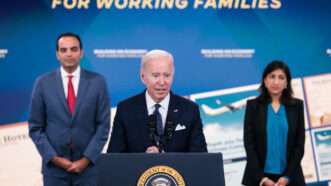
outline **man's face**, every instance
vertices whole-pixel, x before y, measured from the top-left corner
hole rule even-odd
[[[58,41],[58,49],[56,52],[57,59],[59,60],[63,68],[69,73],[73,72],[79,65],[80,61],[80,57],[81,58],[83,54],[83,50],[81,50],[79,43],[79,41],[74,37],[68,36],[67,36],[60,38]]]
[[[159,57],[146,62],[145,61],[145,65],[142,67],[141,74],[141,78],[146,87],[149,94],[155,102],[159,102],[161,101],[166,97],[169,92],[171,88],[172,83],[174,74],[174,68],[173,63],[170,58],[166,57]]]

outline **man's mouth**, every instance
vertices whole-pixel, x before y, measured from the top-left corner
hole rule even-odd
[[[163,92],[167,90],[168,89],[162,88],[158,88],[160,89],[154,89],[158,92]]]

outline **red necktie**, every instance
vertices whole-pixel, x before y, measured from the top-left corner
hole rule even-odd
[[[72,115],[74,112],[75,105],[76,99],[76,98],[73,86],[72,81],[73,76],[71,75],[69,75],[68,78],[68,90],[67,101],[69,108],[69,109]]]

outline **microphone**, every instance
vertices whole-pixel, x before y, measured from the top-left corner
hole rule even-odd
[[[166,120],[166,125],[164,133],[160,138],[160,146],[162,151],[159,152],[164,152],[166,144],[170,141],[171,141],[172,138],[174,133],[175,128],[174,123],[173,121],[169,119],[171,117],[169,117],[167,121]]]
[[[157,133],[156,124],[156,115],[154,114],[150,114],[152,115],[149,115],[148,119],[149,135],[150,140],[151,138],[152,144],[155,144],[160,150],[160,137]]]
[[[166,130],[165,132],[166,140],[169,141],[172,139],[173,135],[175,129],[174,122],[170,120],[169,119],[166,123]]]
[[[158,147],[159,151],[160,152],[164,152],[164,148],[167,143],[168,142],[172,139],[174,132],[175,128],[174,123],[170,118],[169,120],[170,116],[166,122],[166,125],[164,133],[162,136],[158,135],[156,125],[156,116],[155,114],[151,114],[148,118],[149,136],[150,140],[151,138],[152,144],[154,144]]]

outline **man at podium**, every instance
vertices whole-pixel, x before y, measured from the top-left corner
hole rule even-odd
[[[174,75],[174,62],[172,54],[163,50],[151,50],[144,55],[141,60],[140,77],[146,88],[143,92],[120,102],[117,107],[117,111],[115,117],[110,141],[107,152],[144,152],[149,153],[172,152],[207,152],[205,137],[203,133],[199,109],[197,105],[193,102],[177,95],[170,91]]]

